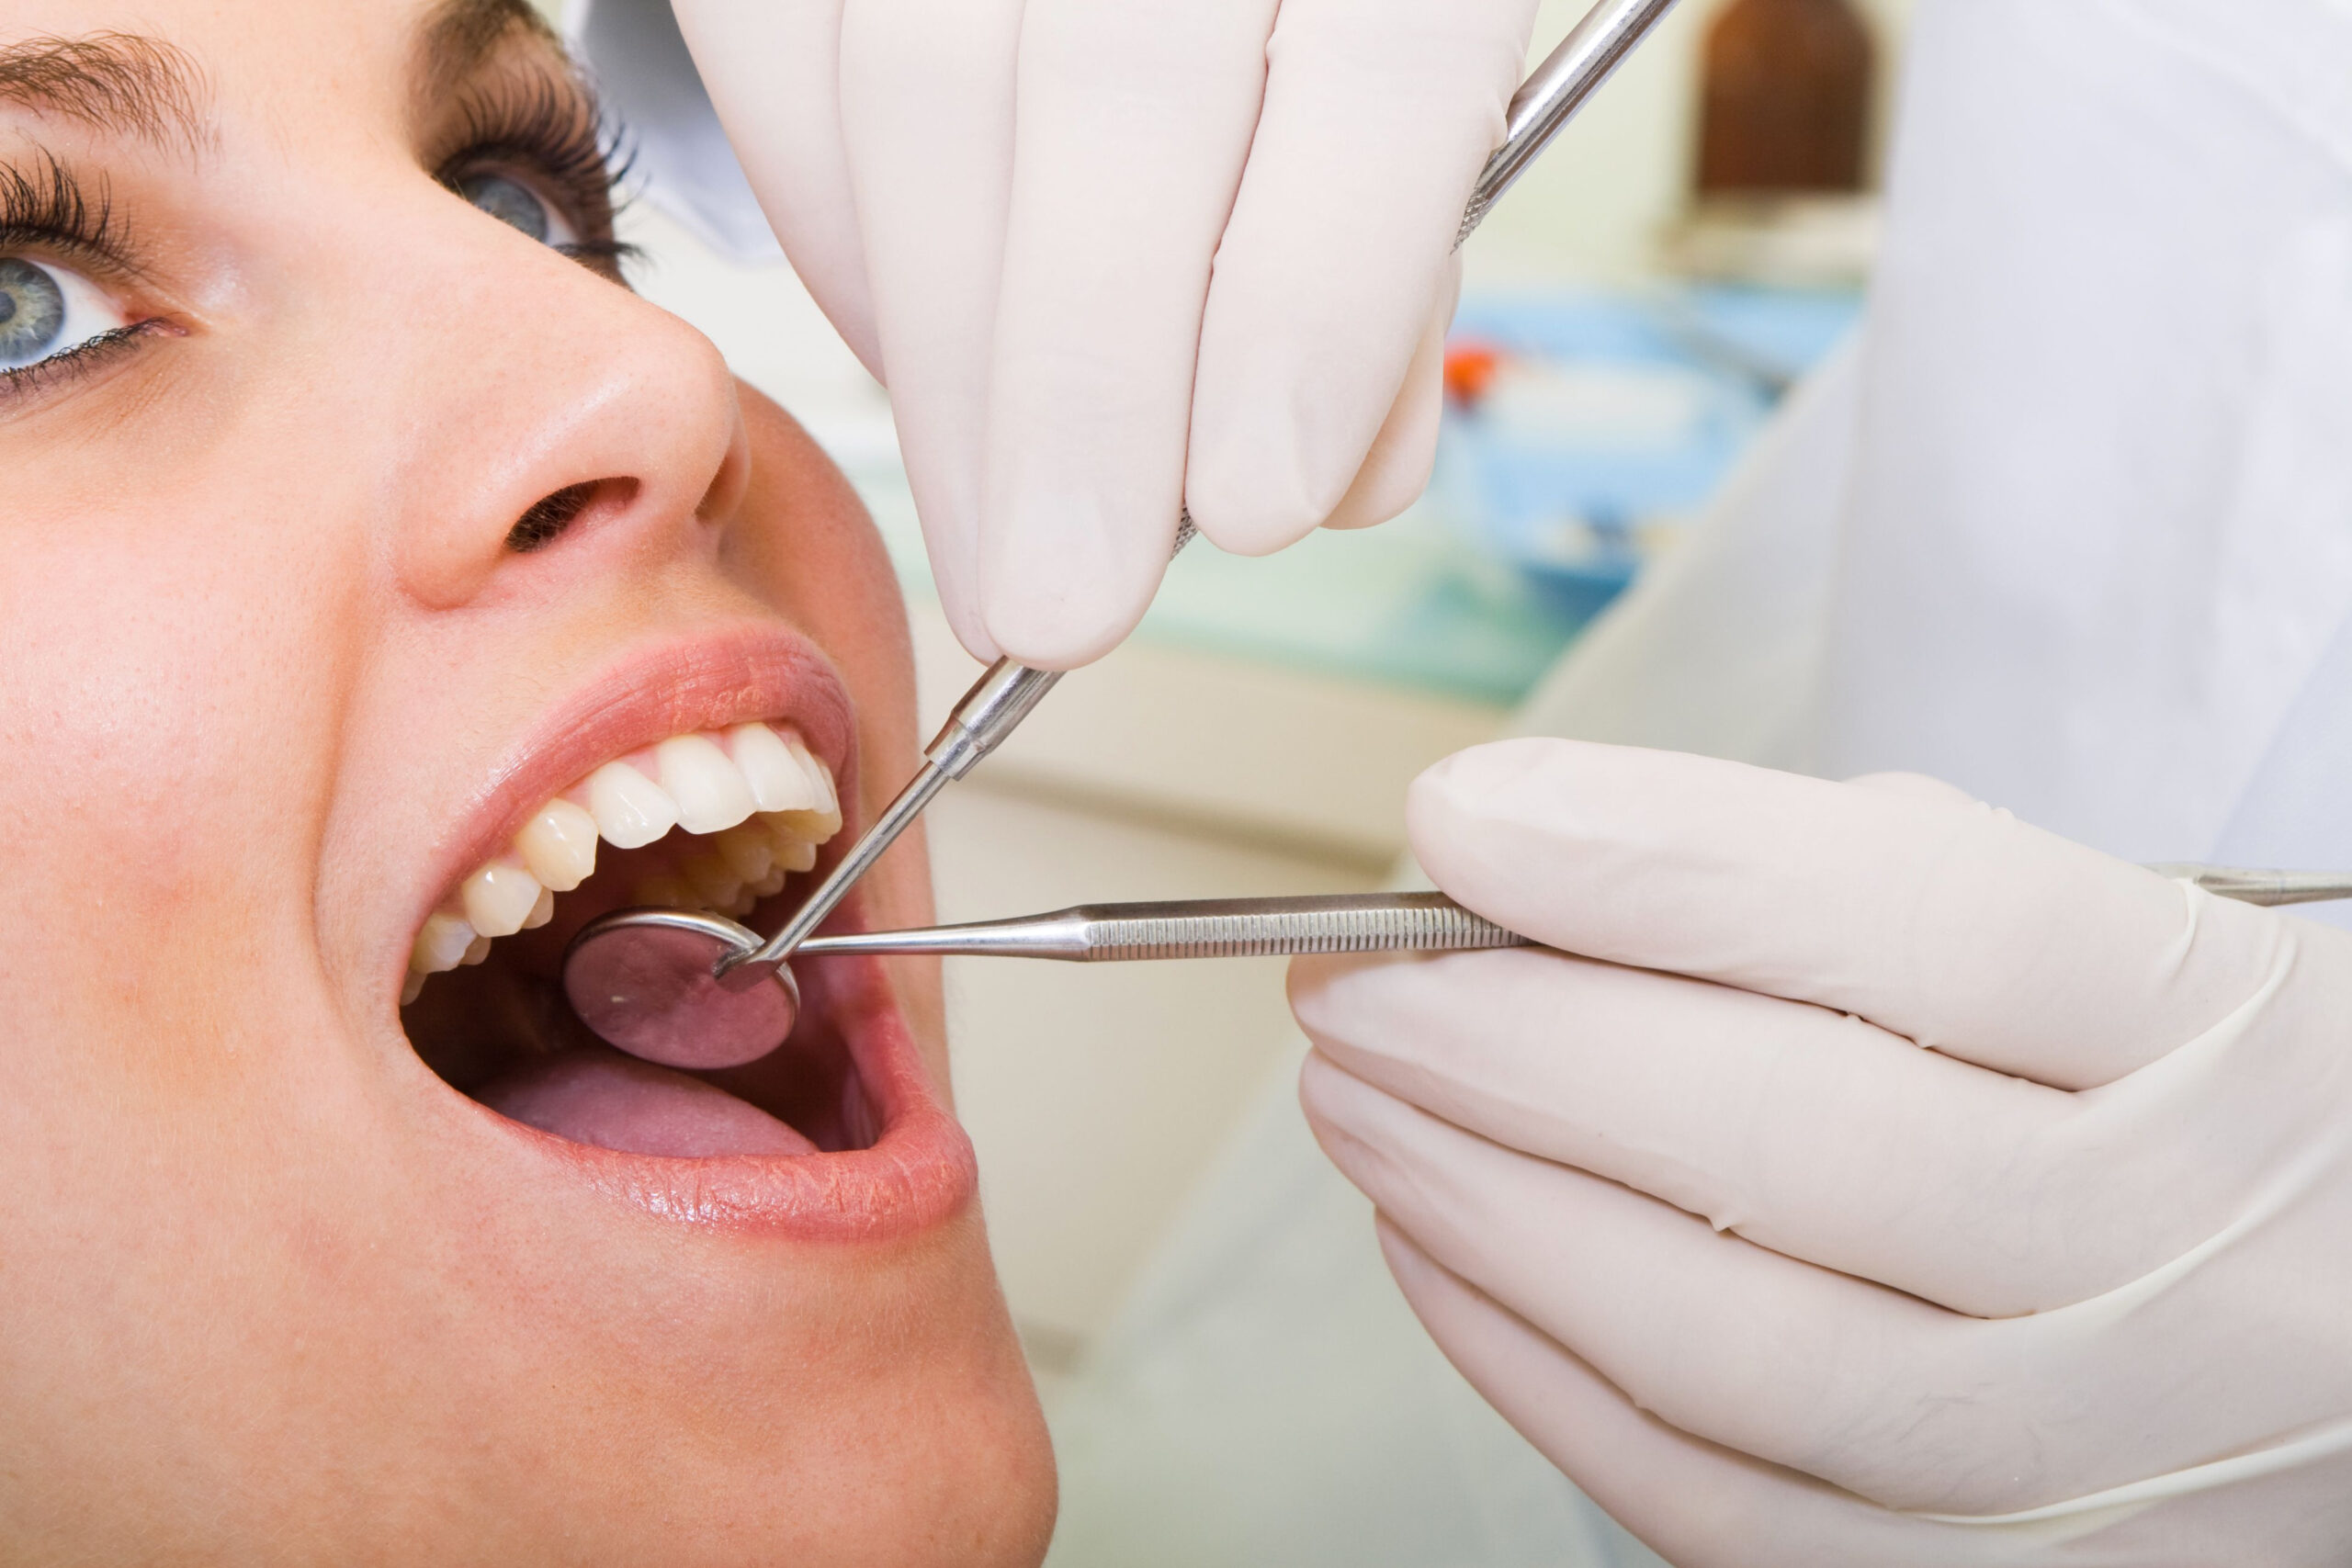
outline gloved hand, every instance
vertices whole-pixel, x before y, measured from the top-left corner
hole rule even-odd
[[[1438,884],[1473,909],[1559,949],[1297,963],[1293,1004],[1315,1043],[1302,1094],[1322,1145],[1375,1203],[1391,1270],[1447,1354],[1504,1416],[1617,1517],[1684,1568],[1939,1564],[2341,1565],[2352,1550],[2352,936],[2280,913],[2228,902],[2034,829],[1929,780],[1891,776],[1840,785],[1683,755],[1523,739],[1463,752],[1419,779],[1408,808],[1414,850]]]
[[[1164,570],[1182,506],[1221,547],[1266,554],[1324,525],[1371,524],[1400,512],[1425,484],[1436,438],[1442,341],[1458,276],[1450,254],[1471,186],[1504,131],[1536,0],[676,0],[680,25],[763,208],[811,292],[870,369],[886,381],[942,598],[958,636],[974,653],[1066,668],[1106,652],[1138,620]]]

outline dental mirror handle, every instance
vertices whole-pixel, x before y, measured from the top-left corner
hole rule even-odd
[[[1000,659],[964,696],[926,753],[925,765],[778,932],[754,953],[722,959],[718,974],[731,989],[749,986],[775,970],[794,953],[946,783],[962,776],[1002,742],[1059,679],[1060,672],[1041,671]],[[1481,223],[1493,205],[1676,0],[1600,0],[1514,94],[1506,113],[1507,137],[1481,170],[1457,232],[1456,247]],[[1181,517],[1170,555],[1181,551],[1195,534],[1189,515]]]
[[[807,939],[797,950],[801,955],[870,953],[1034,957],[1080,963],[1383,951],[1454,951],[1535,945],[1532,941],[1470,912],[1442,894],[1430,892],[1091,904],[1033,916],[898,931],[844,933]],[[2146,869],[2244,903],[2275,906],[2352,898],[2352,874],[2220,866],[2199,863],[2159,863]]]
[[[842,933],[808,939],[797,950],[801,956],[866,953],[1031,957],[1082,963],[1383,951],[1462,951],[1538,944],[1476,914],[1439,892],[1422,892],[1091,904],[1032,916],[897,931]],[[2145,868],[2238,901],[2272,906],[2352,898],[2352,874],[2232,867],[2195,863],[2160,863]]]
[[[1097,904],[1026,917],[910,931],[846,933],[809,938],[797,950],[797,957],[848,953],[909,953],[1045,958],[1081,963],[1399,951],[1459,951],[1532,945],[1526,938],[1476,916],[1440,893],[1388,893]]]

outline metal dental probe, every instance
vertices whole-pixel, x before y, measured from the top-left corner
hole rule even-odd
[[[1529,939],[1475,914],[1438,892],[1408,892],[1094,904],[1033,915],[915,930],[811,936],[796,952],[803,959],[840,954],[915,954],[1038,958],[1071,962],[1116,962],[1407,951],[1467,951],[1538,945]],[[2290,872],[2192,864],[2163,864],[2148,869],[2243,902],[2278,905],[2352,897],[2352,874]],[[724,917],[681,911],[660,911],[666,927],[691,940],[750,953],[757,935]],[[734,995],[755,1003],[766,1026],[788,1035],[800,1006],[797,981],[788,967],[776,972],[777,984]]]
[[[959,701],[926,752],[922,768],[776,933],[752,949],[720,935],[688,910],[620,910],[586,926],[566,952],[564,983],[574,1010],[597,1035],[634,1054],[669,1061],[699,1033],[708,1056],[715,1031],[764,1031],[778,1014],[759,1005],[763,982],[774,976],[790,984],[785,964],[938,792],[998,749],[1063,674],[1004,660],[995,663]],[[1456,247],[1479,225],[1492,206],[1664,14],[1675,0],[1600,0],[1514,94],[1508,109],[1506,138],[1481,171],[1455,237]],[[727,1062],[752,1060],[783,1041],[778,1032],[755,1050],[746,1034]],[[1180,551],[1193,536],[1190,518],[1182,518],[1173,548]]]

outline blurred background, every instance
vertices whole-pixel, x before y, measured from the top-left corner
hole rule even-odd
[[[1407,517],[1370,532],[1326,535],[1262,561],[1187,551],[1133,642],[1068,681],[1001,754],[939,800],[929,816],[942,918],[961,920],[1099,899],[1371,889],[1400,875],[1405,785],[1430,761],[1486,738],[1625,585],[1668,553],[1785,394],[1856,322],[1871,265],[1885,133],[1911,0],[1684,0],[1465,247],[1466,283],[1449,355],[1447,423],[1435,482]],[[1251,1107],[1275,1103],[1296,1058],[1277,961],[1088,967],[949,960],[956,1100],[980,1154],[984,1204],[1005,1288],[1050,1409],[1129,1303],[1140,1274]],[[637,286],[716,339],[741,375],[792,410],[851,475],[888,540],[908,593],[929,722],[978,671],[947,633],[931,590],[885,396],[840,344],[775,252],[702,100],[663,0],[596,0],[566,17],[639,144],[639,184],[623,232],[646,252]],[[1548,0],[1530,60],[1540,59],[1583,12],[1582,0]],[[1065,1540],[1055,1561],[1144,1559],[1123,1550],[1095,1557]]]

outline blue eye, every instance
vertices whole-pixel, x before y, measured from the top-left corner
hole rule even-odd
[[[535,240],[560,248],[576,242],[571,228],[547,201],[520,181],[502,175],[486,173],[470,175],[457,182],[456,191],[476,208]]]
[[[17,256],[0,256],[0,372],[25,368],[67,354],[128,324],[126,317],[95,286],[74,273]]]

